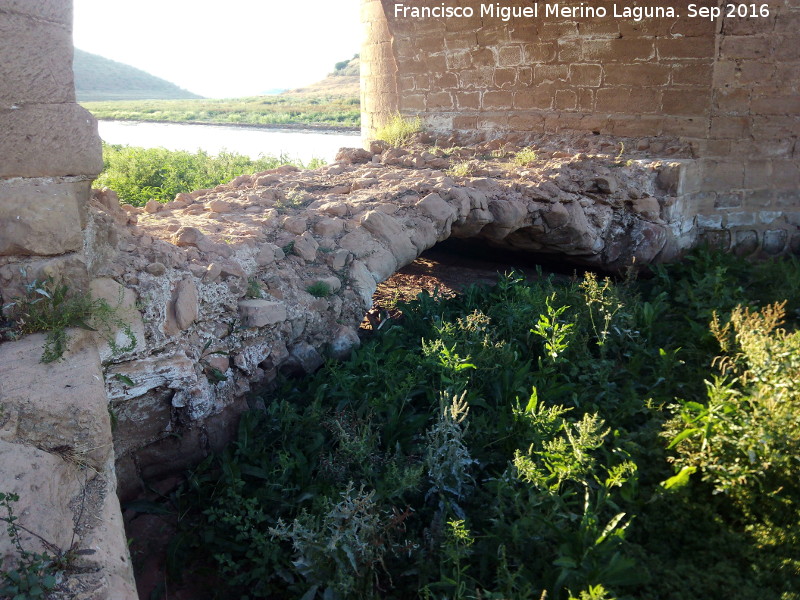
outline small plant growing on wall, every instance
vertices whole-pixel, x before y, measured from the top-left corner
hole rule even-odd
[[[401,147],[409,145],[413,140],[414,136],[423,130],[421,119],[419,117],[408,119],[397,113],[390,118],[386,124],[377,131],[375,135],[376,139],[384,141],[395,147]]]
[[[9,318],[7,324],[0,328],[0,340],[13,340],[25,335],[40,332],[46,333],[42,363],[50,363],[60,360],[67,349],[69,338],[67,328],[78,327],[101,333],[108,341],[114,353],[129,352],[136,347],[136,339],[130,326],[119,318],[115,309],[104,299],[93,299],[89,293],[72,293],[67,285],[56,283],[51,277],[42,282],[35,281],[27,286],[25,296],[15,299],[3,307],[5,313]],[[121,347],[114,341],[114,333],[118,329],[122,329],[129,343]]]

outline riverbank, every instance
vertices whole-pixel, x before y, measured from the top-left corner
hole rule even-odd
[[[360,102],[358,97],[353,95],[319,94],[292,94],[232,99],[168,100],[149,100],[86,102],[80,104],[100,120],[147,122],[158,122],[272,128],[328,130],[335,131],[357,131],[360,127]]]
[[[132,123],[163,124],[190,125],[213,127],[249,129],[261,129],[274,131],[311,132],[319,134],[329,133],[334,134],[344,134],[351,133],[356,134],[360,132],[360,126],[341,126],[309,123],[311,124],[298,123],[278,124],[240,123],[198,121],[172,121],[157,119],[111,119],[97,117],[100,122],[119,123],[123,122]]]

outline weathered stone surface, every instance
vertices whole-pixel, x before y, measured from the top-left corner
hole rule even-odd
[[[120,400],[141,397],[151,391],[159,388],[180,389],[194,384],[198,378],[193,368],[195,363],[183,353],[179,352],[174,354],[150,356],[110,366],[106,375],[107,393],[110,400]]]
[[[306,231],[295,239],[293,249],[294,253],[307,262],[312,262],[316,259],[319,246],[318,242],[313,237],[310,232]]]
[[[73,13],[71,4],[52,0],[4,0],[0,6],[5,12],[14,13],[68,26],[72,25],[72,15]]]
[[[549,228],[553,229],[557,229],[564,226],[569,220],[570,215],[566,207],[561,203],[556,203],[551,205],[550,210],[542,214],[543,219]]]
[[[289,361],[295,361],[298,365],[305,373],[309,374],[313,373],[317,370],[324,364],[324,360],[316,349],[310,344],[303,342],[293,346],[290,350]]]
[[[95,118],[86,110],[75,104],[33,104],[11,109],[0,110],[0,156],[4,157],[0,164],[0,177],[48,177],[81,175],[96,176],[102,169],[101,147]]]
[[[248,299],[239,301],[239,313],[243,327],[262,327],[282,322],[287,319],[287,313],[285,304],[281,302],[270,301],[261,299]]]
[[[359,163],[368,163],[372,158],[372,153],[366,150],[359,148],[341,148],[334,159],[337,161],[356,164]]]
[[[210,239],[197,228],[193,227],[181,227],[172,238],[172,242],[179,247],[193,246],[204,252],[209,251],[214,249],[215,245]]]
[[[782,252],[785,248],[787,243],[788,235],[786,229],[782,229],[778,230],[769,230],[764,232],[762,247],[765,253],[769,255],[776,255]]]
[[[342,232],[345,223],[341,220],[336,218],[325,218],[316,223],[313,230],[319,235],[325,237],[332,237],[337,235]]]
[[[361,341],[355,328],[341,325],[334,333],[330,346],[331,355],[338,360],[344,360],[348,358],[354,349],[359,348]]]
[[[0,107],[33,103],[66,103],[75,101],[72,66],[72,44],[70,28],[64,24],[48,23],[20,15],[6,13],[0,21],[0,56],[4,57],[0,65]]]
[[[646,219],[652,221],[659,219],[660,215],[660,205],[657,199],[653,197],[646,197],[637,199],[632,202],[633,211]]]
[[[89,181],[55,181],[47,179],[14,179],[0,182],[0,255],[57,255],[81,250],[83,246],[82,224],[85,219],[82,215],[89,192]]]
[[[408,235],[398,221],[392,217],[380,211],[369,211],[361,219],[362,226],[376,237],[387,245],[396,261],[395,268],[397,263],[408,264],[416,258],[417,252]]]
[[[175,290],[175,298],[173,307],[175,318],[175,322],[179,330],[185,330],[194,322],[198,315],[199,310],[197,289],[192,279],[185,279],[179,282]]]
[[[209,211],[216,213],[229,213],[233,211],[233,204],[224,200],[219,199],[215,199],[207,203],[207,207]]]
[[[0,344],[0,403],[3,407],[3,423],[0,427],[0,439],[45,448],[68,446],[79,455],[81,460],[101,471],[112,452],[110,432],[100,361],[92,333],[85,330],[69,330],[70,339],[63,360],[45,364],[41,363],[45,338],[43,334],[28,336],[19,341]]]
[[[124,356],[115,351],[108,339],[112,340],[117,349],[124,348],[135,342],[133,351],[142,351],[145,347],[144,325],[141,314],[136,307],[136,295],[134,291],[123,286],[111,278],[99,278],[92,281],[90,285],[90,292],[94,298],[104,299],[115,312],[114,317],[115,323],[111,323],[111,329],[107,331],[98,331],[95,337],[101,361],[105,362],[113,357],[118,359]],[[125,355],[131,354],[129,350]]]
[[[17,493],[20,501],[13,508],[20,519],[19,523],[63,549],[68,549],[72,541],[72,528],[73,514],[69,507],[70,501],[80,494],[82,478],[77,477],[75,466],[66,461],[58,454],[46,452],[33,446],[13,443],[0,439],[0,472],[3,476],[3,493]],[[0,559],[4,566],[16,563],[18,552],[5,535],[0,538]],[[21,540],[26,549],[33,552],[42,552],[46,550],[39,539],[27,532],[20,530]]]

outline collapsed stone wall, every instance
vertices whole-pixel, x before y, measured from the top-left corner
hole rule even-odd
[[[685,166],[678,205],[688,218],[697,216],[681,242],[690,246],[701,233],[718,245],[746,254],[761,248],[771,254],[800,250],[797,218],[786,214],[800,207],[800,53],[800,1],[778,0],[768,3],[768,17],[722,17],[716,20],[689,17],[685,4],[666,2],[638,2],[637,7],[674,7],[680,16],[632,19],[544,16],[545,3],[539,2],[539,18],[480,17],[480,2],[444,2],[444,6],[471,6],[476,17],[436,19],[395,16],[396,1],[364,0],[362,15],[366,31],[362,55],[362,117],[366,134],[374,133],[393,112],[421,116],[430,130],[469,139],[508,136],[521,140],[563,133],[586,132],[616,136],[625,152],[641,150],[653,158],[692,158]],[[597,1],[590,7],[605,7],[611,16],[613,2]],[[575,0],[557,3],[569,9],[587,4]],[[717,1],[696,3],[702,8],[724,4]],[[530,2],[517,1],[500,4],[532,7]]]
[[[0,344],[0,492],[19,495],[15,508],[23,546],[29,552],[73,553],[70,568],[50,598],[135,599],[136,595],[117,496],[110,423],[99,355],[93,337],[76,332],[64,363],[41,365],[44,335],[36,335]],[[49,277],[68,282],[73,290],[88,290],[89,280],[84,234],[91,181],[103,167],[95,119],[75,103],[72,67],[72,3],[54,0],[0,0],[0,224],[0,306],[24,294],[26,284]],[[19,556],[3,524],[0,539],[0,562],[4,570],[13,568]]]

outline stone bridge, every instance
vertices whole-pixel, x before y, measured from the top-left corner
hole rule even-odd
[[[89,191],[103,163],[94,119],[75,103],[71,66],[71,3],[67,0],[0,0],[0,298],[4,304],[21,293],[26,283],[49,276],[108,299],[131,326],[136,348],[115,356],[105,340],[76,331],[64,362],[41,365],[42,336],[0,344],[0,492],[18,492],[20,522],[62,550],[86,549],[54,598],[136,598],[117,497],[135,498],[144,482],[158,481],[195,462],[230,439],[247,390],[272,380],[279,370],[310,373],[328,356],[343,357],[358,341],[356,329],[378,283],[442,239],[459,237],[516,249],[555,254],[573,262],[612,269],[671,258],[703,238],[742,254],[776,255],[800,250],[800,172],[798,162],[800,59],[798,0],[775,0],[764,18],[604,20],[557,18],[396,19],[392,2],[364,0],[363,116],[366,138],[393,112],[422,116],[434,144],[401,151],[376,144],[342,153],[335,164],[311,172],[282,168],[138,209],[119,204],[113,191]],[[540,158],[529,165],[516,165],[508,158],[529,142],[536,146]],[[456,176],[448,167],[467,162],[470,175]],[[13,561],[14,550],[3,537],[0,556]],[[25,533],[26,548],[41,549],[40,540]],[[118,422],[112,437],[109,414]]]

